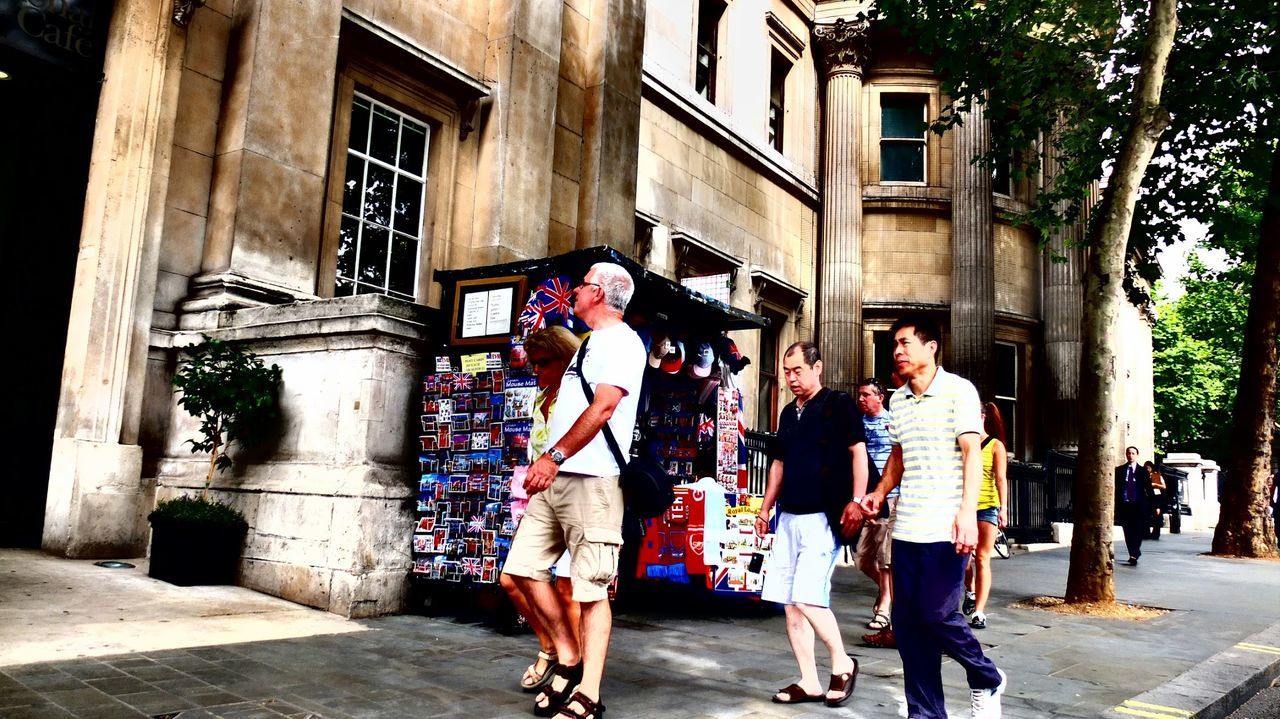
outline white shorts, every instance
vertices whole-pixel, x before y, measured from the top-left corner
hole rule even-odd
[[[840,551],[825,514],[819,513],[797,515],[781,512],[770,560],[764,579],[761,599],[782,604],[803,604],[820,607],[828,607],[830,603],[831,578]]]

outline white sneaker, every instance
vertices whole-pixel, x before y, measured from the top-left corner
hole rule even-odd
[[[1001,679],[999,686],[993,689],[971,690],[971,697],[972,719],[1000,719],[1002,713],[1001,698],[1007,687],[1007,676],[1002,670],[996,669]]]

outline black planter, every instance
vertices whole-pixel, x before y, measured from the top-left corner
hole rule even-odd
[[[179,586],[234,584],[238,572],[242,546],[247,527],[243,525],[197,523],[169,518],[157,517],[151,519],[152,533],[149,576]]]

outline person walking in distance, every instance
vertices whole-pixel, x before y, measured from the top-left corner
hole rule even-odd
[[[879,591],[873,610],[873,618],[866,626],[874,632],[862,636],[863,641],[872,646],[891,649],[895,646],[890,617],[892,602],[891,539],[898,494],[896,487],[886,498],[886,511],[882,510],[879,517],[866,519],[856,552],[855,562],[859,569],[877,585]],[[883,474],[892,446],[889,430],[890,415],[884,404],[886,398],[883,384],[873,377],[862,380],[857,387],[857,396],[869,457],[869,476],[877,481]],[[869,478],[868,491],[874,490],[874,482]]]
[[[999,530],[1007,524],[1007,452],[1004,443],[1005,430],[1003,420],[998,408],[993,402],[985,402],[982,407],[983,430],[980,442],[982,461],[982,482],[979,494],[977,515],[979,542],[970,568],[973,605],[966,613],[971,615],[970,626],[976,629],[986,628],[987,622],[985,611],[992,583],[992,567],[991,560]]]
[[[1149,474],[1143,465],[1138,464],[1139,450],[1133,446],[1126,447],[1126,463],[1115,468],[1114,522],[1122,527],[1125,542],[1129,557],[1127,563],[1131,566],[1137,566],[1142,553],[1141,548],[1143,540],[1149,530],[1150,522],[1149,518],[1153,495],[1153,490]]]
[[[901,487],[892,542],[894,601],[891,616],[902,663],[908,715],[914,719],[947,719],[940,662],[944,653],[966,670],[973,719],[992,719],[1002,716],[1001,701],[1008,678],[984,653],[959,609],[967,558],[978,544],[977,508],[981,482],[981,409],[974,385],[937,365],[941,349],[940,328],[927,315],[901,317],[892,327],[896,372],[908,381],[892,394],[889,405],[893,448],[878,487],[862,499],[863,510],[876,515],[892,488]]]
[[[1163,509],[1165,502],[1165,494],[1167,487],[1163,475],[1152,461],[1148,460],[1143,465],[1149,475],[1152,488],[1151,522],[1151,527],[1147,538],[1159,542],[1164,520]]]
[[[640,338],[622,319],[634,290],[633,280],[623,267],[610,263],[596,263],[574,290],[574,313],[593,330],[584,347],[566,369],[555,410],[549,418],[548,449],[530,465],[524,486],[532,499],[515,535],[505,568],[553,635],[560,663],[549,682],[535,699],[534,714],[544,717],[560,714],[580,719],[597,718],[606,710],[599,693],[612,625],[607,589],[617,572],[623,510],[618,465],[601,431],[607,424],[625,456],[630,450],[647,353]],[[548,569],[568,546],[571,554],[572,598],[581,605],[582,642],[580,654],[553,588]],[[582,380],[591,386],[594,399],[588,402]]]
[[[815,344],[805,341],[792,344],[783,355],[784,378],[795,397],[781,412],[762,505],[754,525],[758,537],[769,532],[769,514],[776,504],[779,511],[771,565],[764,579],[761,598],[784,605],[788,638],[800,672],[800,680],[778,691],[771,699],[776,703],[825,702],[827,706],[838,706],[849,699],[854,690],[858,668],[857,661],[846,653],[836,618],[830,607],[831,578],[841,545],[836,533],[844,522],[861,520],[862,512],[856,501],[862,498],[867,479],[867,456],[861,422],[850,395],[821,386],[822,360]],[[825,695],[817,674],[814,646],[815,636],[828,649],[832,673]]]

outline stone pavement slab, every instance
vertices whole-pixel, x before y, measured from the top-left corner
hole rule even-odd
[[[67,717],[279,717],[527,717],[532,698],[517,689],[516,680],[537,649],[532,634],[504,635],[486,626],[446,617],[404,615],[348,623],[363,631],[201,646],[196,636],[185,646],[82,659],[0,666],[0,716]],[[989,628],[976,633],[994,659],[1010,676],[1004,716],[1016,719],[1100,716],[1146,692],[1169,686],[1189,696],[1205,691],[1200,663],[1280,623],[1280,563],[1209,558],[1207,534],[1182,534],[1145,545],[1142,566],[1117,568],[1117,594],[1121,599],[1170,608],[1173,612],[1145,623],[1110,620],[1008,608],[1015,601],[1039,594],[1060,595],[1065,587],[1067,549],[1043,551],[995,561]],[[873,586],[849,567],[837,569],[833,602],[850,650],[862,664],[857,693],[847,706],[834,710],[818,705],[787,707],[770,703],[771,691],[792,681],[795,673],[780,613],[765,604],[715,603],[674,607],[650,596],[642,605],[624,603],[616,623],[602,695],[612,717],[905,717],[900,663],[896,652],[855,646],[871,614]],[[960,668],[946,660],[943,671],[952,716],[968,716],[967,688]],[[12,634],[37,645],[30,629]]]

